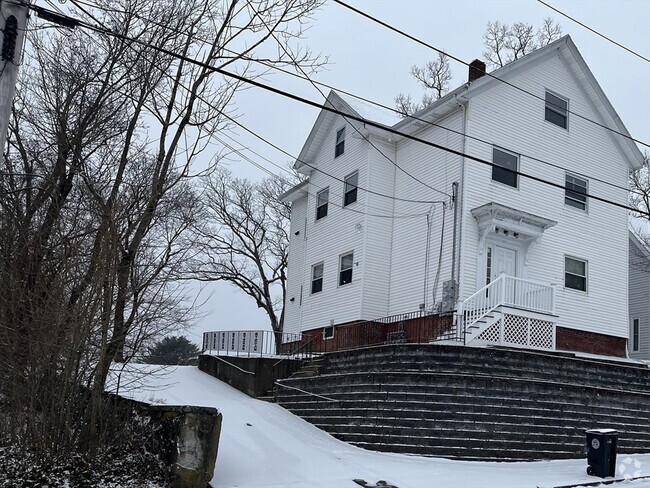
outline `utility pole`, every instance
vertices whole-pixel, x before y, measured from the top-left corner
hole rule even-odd
[[[4,155],[6,138],[18,73],[18,69],[21,62],[27,21],[29,0],[21,3],[13,0],[0,0],[0,111],[0,162]]]

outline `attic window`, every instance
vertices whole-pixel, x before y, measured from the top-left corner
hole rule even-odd
[[[562,128],[567,129],[568,115],[568,100],[553,94],[547,91],[545,94],[545,120],[554,124]]]
[[[343,154],[344,153],[345,145],[345,127],[341,128],[343,129],[338,130],[336,134],[335,153],[335,157],[337,157]]]

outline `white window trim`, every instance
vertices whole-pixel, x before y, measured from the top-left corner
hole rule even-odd
[[[337,158],[345,154],[346,128],[347,127],[343,126],[335,131],[335,136],[334,157]],[[343,144],[343,151],[339,154],[337,156],[337,148],[340,142],[341,143]],[[342,130],[343,137],[341,141],[338,140],[338,135]]]
[[[358,202],[359,174],[359,172],[360,171],[356,170],[344,177],[344,182],[343,201],[342,203],[344,208],[354,204]],[[357,183],[355,186],[356,192],[357,190],[355,201],[348,204],[345,203],[347,193],[346,189],[347,185],[347,180],[355,175],[356,173],[357,179]]]
[[[589,264],[588,260],[574,256],[570,255],[564,255],[564,263],[563,286],[565,290],[566,290],[583,294],[588,294],[589,288]],[[566,266],[566,258],[572,259],[576,261],[585,262],[585,290],[581,290],[574,288],[566,286],[566,273],[567,275]],[[574,273],[569,273],[577,276]]]
[[[310,295],[313,295],[318,294],[323,292],[324,278],[324,261],[322,261],[312,265],[311,270],[310,291]],[[320,278],[321,282],[321,290],[317,292],[313,292],[313,284],[315,280],[314,275],[315,268],[320,265],[322,268],[322,274]]]
[[[338,287],[348,286],[354,282],[354,250],[346,252],[339,255],[339,263],[337,277],[337,283]],[[352,271],[352,278],[349,283],[341,284],[341,273],[346,270],[349,269]],[[342,268],[342,258],[349,255],[352,255],[352,263],[351,267],[344,270]]]
[[[521,164],[521,159],[520,155],[512,151],[497,146],[493,146],[492,163],[501,168],[508,169],[498,165],[494,161],[494,151],[495,149],[499,151],[517,157],[516,180],[516,186],[512,186],[508,184],[494,179],[493,174],[494,167],[492,165],[490,168],[490,180],[491,182],[513,190],[520,190],[520,175],[519,175]]]
[[[323,328],[323,339],[326,340],[330,340],[334,338],[334,327],[335,326],[331,325]],[[331,330],[331,335],[328,335],[327,336],[326,331]]]
[[[323,219],[329,215],[329,186],[325,188],[324,188],[317,192],[316,196],[315,209],[315,221],[318,221]],[[323,192],[327,192],[327,200],[325,204],[321,205],[319,205],[319,197]],[[318,210],[321,206],[325,206],[326,204],[327,208],[327,212],[324,216],[320,217],[318,217]]]
[[[564,201],[564,205],[573,209],[580,212],[588,213],[589,207],[589,199],[588,195],[589,193],[589,180],[580,176],[567,172],[565,175],[565,186]],[[567,198],[572,199],[567,196],[566,191],[567,193],[566,185],[567,181],[567,177],[571,177],[586,182],[585,195],[585,208],[581,209],[572,205],[571,205],[566,202]]]
[[[546,119],[546,115],[544,113],[544,122],[551,124],[553,126],[568,132],[569,130],[569,120],[570,106],[570,102],[569,98],[565,97],[566,96],[561,95],[554,91],[549,89],[545,89],[544,96],[545,103],[544,108],[547,109],[546,102],[546,93],[549,93],[554,96],[565,101],[567,105],[565,117],[566,117],[566,127],[562,127]],[[549,107],[550,110],[552,110],[561,115],[560,111]]]
[[[639,352],[640,350],[641,337],[640,318],[638,317],[632,317],[631,321],[630,340],[631,344],[630,344],[632,352]],[[638,339],[638,343],[635,345],[637,346],[635,349],[634,337],[634,333],[635,321],[637,322],[638,334],[637,333]]]

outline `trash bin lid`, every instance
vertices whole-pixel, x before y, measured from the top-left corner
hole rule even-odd
[[[604,434],[618,434],[618,431],[614,429],[592,429],[584,431],[587,433]]]

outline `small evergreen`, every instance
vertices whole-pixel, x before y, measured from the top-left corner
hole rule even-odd
[[[172,365],[192,365],[196,364],[198,355],[201,351],[197,346],[184,336],[168,336],[148,347],[142,361],[149,364]]]

